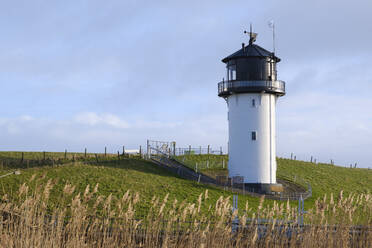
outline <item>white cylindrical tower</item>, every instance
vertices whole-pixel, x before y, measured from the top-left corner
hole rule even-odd
[[[276,175],[276,141],[275,122],[276,102],[279,97],[285,95],[285,82],[277,80],[276,63],[281,60],[270,52],[257,45],[253,44],[257,35],[250,32],[250,40],[248,46],[242,45],[242,49],[223,59],[222,61],[227,64],[227,80],[218,84],[218,95],[226,100],[228,108],[229,140],[229,175],[235,183],[244,183],[245,187],[259,192],[268,193],[281,190],[281,185],[277,184]]]

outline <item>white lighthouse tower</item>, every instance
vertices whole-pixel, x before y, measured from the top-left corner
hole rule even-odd
[[[246,47],[243,42],[241,49],[221,61],[226,63],[227,71],[227,79],[218,84],[218,95],[226,100],[228,108],[229,142],[228,144],[229,150],[229,177],[232,178],[233,182],[244,183],[245,188],[253,190],[257,192],[266,193],[281,191],[281,185],[277,184],[276,175],[277,166],[276,161],[276,139],[275,122],[276,102],[279,97],[285,95],[285,82],[277,80],[276,63],[281,60],[274,54],[255,44],[256,34],[251,31],[249,43]]]

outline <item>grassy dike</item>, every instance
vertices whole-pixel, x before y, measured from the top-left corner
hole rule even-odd
[[[21,153],[9,152],[0,152],[0,161],[7,161],[12,166],[0,165],[0,176],[17,168],[21,168],[21,175],[11,175],[0,179],[0,196],[3,200],[16,198],[20,187],[24,182],[34,189],[38,185],[45,185],[50,178],[53,185],[48,203],[49,210],[71,201],[64,196],[63,190],[67,183],[76,187],[70,198],[79,193],[83,194],[89,184],[91,191],[98,183],[98,191],[93,197],[113,195],[113,199],[120,199],[127,191],[138,192],[141,201],[137,205],[136,212],[138,216],[146,215],[151,206],[153,197],[164,198],[169,192],[169,208],[174,200],[197,203],[199,195],[208,190],[208,197],[202,207],[202,211],[214,206],[220,195],[225,197],[233,195],[217,188],[182,179],[157,166],[150,162],[137,158],[122,158],[118,163],[114,154],[108,155],[106,159],[100,158],[98,164],[93,156],[86,164],[78,159],[84,154],[70,155],[70,159],[74,158],[77,161],[63,160],[65,153],[47,153],[47,156],[62,159],[61,165],[42,165],[43,153],[27,153],[28,159],[37,159],[41,165],[29,168],[25,168],[20,162]],[[301,178],[309,182],[312,186],[313,196],[305,201],[305,207],[310,209],[318,198],[323,198],[325,194],[337,197],[342,189],[345,195],[352,193],[372,193],[372,171],[365,169],[353,169],[323,164],[317,164],[278,158],[278,178],[289,180]],[[200,170],[210,175],[221,174],[226,174],[227,170],[221,167],[227,164],[227,156],[213,155],[191,155],[177,158],[191,166],[197,162]],[[239,196],[239,209],[245,209],[247,200],[251,209],[256,209],[260,203],[258,198],[247,196]],[[265,199],[265,204],[272,205],[273,201]],[[292,202],[291,206],[295,206],[298,202]]]
[[[213,207],[220,196],[232,196],[232,193],[213,187],[200,184],[196,182],[185,180],[150,162],[139,158],[124,158],[119,161],[99,159],[98,165],[94,160],[88,163],[63,161],[63,165],[57,165],[53,166],[47,165],[21,169],[21,175],[11,175],[0,179],[0,198],[9,200],[17,198],[19,188],[24,182],[33,189],[39,185],[45,185],[51,178],[52,189],[48,200],[49,210],[53,209],[57,206],[61,206],[70,201],[72,197],[79,193],[84,194],[88,184],[91,191],[98,183],[98,192],[92,197],[95,198],[101,195],[106,197],[111,194],[114,200],[122,197],[128,190],[133,193],[138,192],[140,200],[136,207],[136,212],[137,216],[146,215],[151,206],[151,200],[155,196],[162,200],[169,193],[167,208],[171,206],[176,198],[179,202],[197,203],[199,195],[208,190],[208,199],[206,199],[202,207],[203,210]],[[255,209],[259,203],[259,199],[254,197],[246,196],[240,196],[239,201],[239,208],[244,209],[247,200],[249,202],[249,206]],[[66,183],[75,186],[74,192],[67,200],[63,192]],[[12,168],[6,167],[0,168],[0,176],[17,168],[13,162]],[[10,158],[9,153],[1,152],[0,156]],[[268,201],[269,204],[273,202]]]
[[[305,207],[311,207],[318,198],[323,198],[325,194],[337,197],[342,189],[344,195],[348,195],[351,193],[372,193],[372,171],[364,168],[348,168],[322,163],[317,163],[317,164],[308,162],[281,158],[277,158],[277,178],[299,183],[299,184],[303,184],[303,180],[311,184],[312,190],[312,197],[305,201]],[[228,159],[228,155],[187,155],[185,156],[181,156],[177,159],[187,164],[191,168],[195,169],[197,164],[198,170],[212,176],[217,175],[227,175],[227,171],[226,167]],[[207,166],[207,160],[208,164],[208,169]]]

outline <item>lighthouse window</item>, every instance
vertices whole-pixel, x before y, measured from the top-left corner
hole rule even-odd
[[[251,136],[252,140],[256,140],[257,139],[257,135],[256,131],[253,131],[251,134]]]
[[[255,99],[252,99],[252,107],[256,107],[256,103]]]
[[[236,70],[234,69],[229,68],[228,71],[228,81],[232,80],[236,80]]]
[[[229,65],[227,68],[227,75],[228,81],[232,80],[236,80],[236,65]]]

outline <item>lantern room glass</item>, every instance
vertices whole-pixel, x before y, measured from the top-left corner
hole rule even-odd
[[[236,65],[231,65],[227,66],[227,80],[229,81],[236,80]]]

